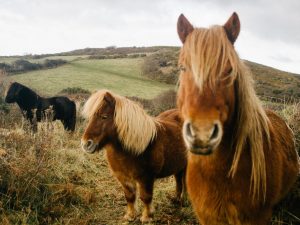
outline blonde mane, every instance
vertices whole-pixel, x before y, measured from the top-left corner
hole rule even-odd
[[[214,90],[218,81],[221,79],[226,68],[230,64],[232,68],[231,74],[227,76],[232,82],[236,81],[238,92],[237,98],[238,114],[235,126],[235,136],[232,141],[232,145],[235,151],[233,161],[229,172],[229,176],[234,177],[237,171],[240,157],[244,149],[250,146],[252,168],[251,177],[251,191],[253,195],[253,199],[258,198],[262,196],[264,200],[266,196],[266,170],[264,150],[264,138],[267,137],[267,144],[270,146],[269,120],[264,110],[260,101],[255,93],[251,73],[239,58],[232,45],[228,39],[225,31],[222,26],[214,26],[209,29],[195,28],[193,32],[189,34],[181,51],[180,55],[179,64],[185,67],[192,72],[195,81],[201,92],[205,84]]]
[[[130,152],[134,154],[138,155],[144,152],[151,141],[156,137],[157,131],[157,126],[159,123],[155,118],[148,115],[142,107],[138,104],[122,96],[118,95],[106,90],[101,90],[91,95],[91,96],[85,104],[82,113],[86,118],[90,118],[103,106],[104,96],[108,92],[112,95],[115,100],[115,104],[114,123],[117,129],[119,139],[125,149]]]

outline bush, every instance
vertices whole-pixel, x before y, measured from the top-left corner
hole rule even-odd
[[[59,93],[62,94],[91,94],[91,92],[87,90],[80,87],[69,87],[67,88],[66,88],[60,91]]]
[[[280,90],[276,89],[272,91],[274,94],[281,94],[282,92],[282,90]]]
[[[0,111],[5,112],[3,113],[8,113],[9,111],[8,103],[7,105],[4,100],[0,95]]]
[[[178,79],[179,71],[177,63],[178,59],[178,51],[172,50],[164,50],[166,51],[161,51],[145,57],[144,62],[142,66],[142,74],[147,77],[151,79],[170,84],[176,84]]]
[[[132,100],[140,103],[147,112],[153,116],[156,116],[162,112],[167,110],[169,109],[176,108],[176,97],[177,95],[175,91],[173,90],[169,90],[160,94],[154,98],[149,100],[148,99],[144,99],[137,97],[128,97]]]
[[[43,62],[43,67],[46,68],[53,68],[63,65],[67,63],[67,61],[62,59],[51,59],[53,60],[46,59],[44,63]]]
[[[28,71],[41,69],[43,66],[39,64],[35,63],[32,63],[26,60],[20,59],[21,60],[16,60],[12,65],[15,72],[23,72]]]
[[[54,59],[52,60],[46,59],[44,63],[40,64],[41,63],[32,63],[28,61],[23,59],[18,59],[20,60],[17,60],[13,63],[12,64],[0,63],[0,69],[4,70],[5,71],[9,74],[23,73],[25,72],[42,69],[48,69],[57,67],[67,63],[67,61],[66,60],[58,59]]]

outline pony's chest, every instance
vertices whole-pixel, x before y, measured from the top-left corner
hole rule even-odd
[[[131,179],[136,179],[146,173],[148,173],[147,168],[149,167],[146,161],[137,157],[131,156],[128,154],[121,152],[116,151],[112,149],[107,149],[106,153],[107,159],[110,165],[111,170],[115,173],[120,173],[127,177]]]
[[[233,224],[239,224],[239,218],[242,214],[247,213],[244,206],[246,202],[250,202],[251,201],[249,193],[248,182],[244,182],[227,177],[228,173],[220,168],[213,172],[209,173],[209,169],[205,170],[205,168],[194,165],[192,163],[188,165],[187,172],[187,189],[194,208],[199,218],[206,222],[204,224],[218,225]]]

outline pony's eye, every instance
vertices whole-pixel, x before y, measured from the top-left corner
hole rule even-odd
[[[108,115],[100,115],[101,119],[103,119],[103,120],[108,118]]]
[[[180,71],[185,72],[186,70],[186,68],[182,65],[180,65],[179,68]]]
[[[227,75],[231,75],[232,71],[232,68],[231,68],[227,71]]]

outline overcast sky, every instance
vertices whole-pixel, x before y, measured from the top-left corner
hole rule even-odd
[[[300,0],[159,0],[21,0],[0,0],[0,55],[55,53],[89,47],[97,48],[115,45],[119,47],[128,46],[155,46],[159,45],[180,46],[181,44],[177,35],[176,26],[178,17],[182,12],[192,24],[198,27],[207,27],[214,24],[224,24],[232,13],[236,11],[241,19],[241,32],[236,44],[236,48],[241,58],[267,65],[283,70],[300,74]]]

